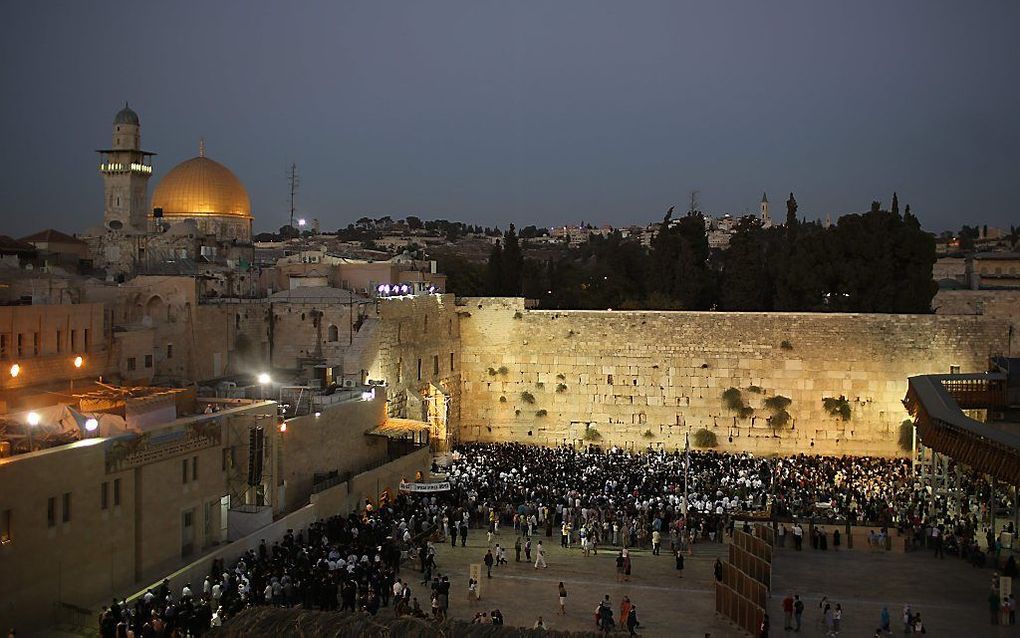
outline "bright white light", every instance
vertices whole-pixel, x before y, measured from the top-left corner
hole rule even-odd
[[[271,376],[267,373],[260,373],[257,378],[259,384],[264,385],[271,383]]]
[[[279,430],[282,434],[283,433],[287,431],[287,424],[286,422],[282,422],[279,426]]]
[[[85,427],[88,432],[94,432],[99,427],[99,423],[97,419],[93,418],[88,418],[85,423]]]
[[[304,218],[300,218],[298,221],[298,223],[299,227],[303,227],[306,225],[306,221]]]
[[[387,286],[383,285],[385,284],[381,284],[377,286],[377,293],[381,294],[385,294]]]
[[[40,422],[40,418],[39,414],[33,411],[28,413],[27,418],[28,424],[31,426],[37,426]]]
[[[366,391],[361,393],[361,399],[364,401],[369,401],[373,399],[375,395],[374,396],[374,391]]]
[[[322,413],[317,411],[317,412],[314,413],[314,415],[316,418],[320,417],[321,414]]]
[[[12,378],[16,378],[21,372],[21,368],[19,364],[15,363],[10,368],[9,373]]]
[[[401,293],[407,295],[410,291],[410,287],[406,284],[405,284],[400,287]]]
[[[73,365],[77,368],[81,368],[84,364],[84,358],[80,355],[75,357],[73,361]]]

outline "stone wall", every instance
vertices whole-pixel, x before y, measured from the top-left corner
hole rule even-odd
[[[378,302],[377,318],[369,320],[356,337],[349,365],[360,366],[366,378],[387,381],[388,415],[424,420],[422,411],[433,386],[446,396],[448,418],[454,437],[459,420],[461,387],[460,365],[460,334],[458,310],[452,294],[383,299]]]
[[[383,437],[365,436],[367,432],[385,421],[385,393],[379,392],[373,400],[365,401],[356,399],[328,407],[319,413],[288,419],[286,432],[281,436],[282,446],[281,478],[286,481],[286,496],[285,511],[293,511],[307,503],[312,492],[315,473],[326,474],[334,470],[342,474],[355,474],[384,463],[388,458],[386,441]]]
[[[705,428],[716,434],[721,449],[787,453],[791,452],[897,454],[898,425],[908,416],[901,403],[909,375],[948,371],[955,365],[965,372],[986,371],[989,355],[1005,351],[1009,337],[1009,320],[984,316],[886,315],[790,313],[543,311],[526,310],[522,299],[469,298],[461,300],[462,381],[461,438],[471,440],[512,440],[548,444],[583,441],[589,428],[597,431],[602,443],[634,447],[683,448],[685,433]],[[765,400],[780,395],[789,398],[790,424],[775,430]],[[824,397],[847,398],[852,416],[847,422],[829,414],[823,406]],[[722,393],[733,386],[754,415],[743,418],[724,404]]]
[[[932,307],[936,314],[945,315],[983,315],[1001,318],[1006,317],[1011,319],[1014,324],[1020,323],[1020,290],[939,290],[932,302]]]

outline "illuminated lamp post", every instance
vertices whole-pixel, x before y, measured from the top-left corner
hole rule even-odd
[[[89,436],[97,432],[99,425],[99,421],[95,418],[88,418],[85,423],[85,428],[87,432],[86,436]]]
[[[260,386],[261,390],[260,396],[262,400],[264,400],[265,394],[265,386],[271,383],[271,376],[267,373],[263,372],[258,375],[257,380]]]
[[[78,355],[74,357],[72,362],[75,370],[79,370],[85,365],[85,361],[84,356]],[[74,378],[73,373],[70,379],[70,392],[73,396],[74,388]]]
[[[9,373],[12,378],[17,378],[21,372],[21,367],[19,363],[15,363],[10,366]]]
[[[33,430],[40,422],[40,417],[38,413],[34,411],[28,413],[27,419],[29,427],[28,431],[30,452],[34,450]]]

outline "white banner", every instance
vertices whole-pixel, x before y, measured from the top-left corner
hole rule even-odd
[[[422,493],[448,491],[451,489],[450,483],[447,481],[423,483],[409,482],[401,481],[399,488],[401,492],[411,492]]]

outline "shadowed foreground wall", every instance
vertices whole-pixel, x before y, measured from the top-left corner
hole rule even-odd
[[[948,371],[955,365],[963,372],[986,371],[989,355],[1006,352],[1008,345],[1008,319],[983,316],[889,315],[791,313],[544,311],[525,310],[523,299],[467,298],[460,300],[462,353],[461,440],[518,441],[546,444],[583,441],[587,429],[596,429],[605,445],[683,447],[685,432],[706,428],[716,433],[721,449],[778,452],[899,454],[898,429],[907,414],[901,403],[909,375]],[[790,398],[790,425],[774,430],[764,400],[777,394]],[[722,393],[731,386],[740,390],[744,404],[755,411],[745,419],[724,405]],[[823,398],[846,396],[852,415],[848,422],[832,416],[823,406]]]

